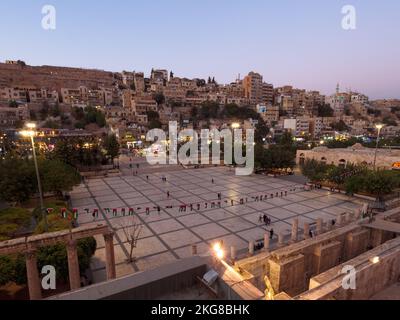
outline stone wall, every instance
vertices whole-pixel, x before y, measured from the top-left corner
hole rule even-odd
[[[302,294],[298,295],[295,299],[302,300],[328,300],[332,299],[339,300],[355,300],[368,299],[375,294],[400,280],[400,238],[396,238],[378,247],[327,271],[311,279],[310,284],[310,290]],[[345,275],[340,272],[346,264],[355,267],[356,271],[356,289],[343,289],[342,282]]]
[[[0,87],[19,87],[23,88],[27,87],[44,88],[54,89],[59,91],[61,87],[69,87],[76,88],[82,85],[91,88],[96,88],[99,86],[111,87],[116,80],[114,78],[113,73],[101,70],[89,69],[73,68],[49,66],[28,66],[12,65],[0,63]]]

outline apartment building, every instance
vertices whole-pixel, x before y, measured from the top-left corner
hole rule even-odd
[[[134,84],[136,93],[141,93],[145,92],[145,84],[144,73],[141,72],[137,73],[135,71],[134,76]]]
[[[246,106],[250,104],[250,102],[248,98],[242,97],[227,96],[226,103],[229,104],[235,104],[239,106]]]
[[[309,119],[309,132],[312,138],[318,138],[322,134],[324,127],[323,121],[322,118],[318,117],[314,117]]]
[[[122,75],[122,80],[123,84],[129,87],[131,87],[134,83],[134,72],[130,72],[124,71],[120,74]]]
[[[273,124],[278,122],[279,120],[279,106],[267,105],[258,104],[256,109],[259,114],[260,114],[262,118],[267,124],[271,126]]]
[[[166,83],[168,80],[168,71],[164,69],[155,69],[157,70],[152,69],[151,73],[151,77],[150,79],[157,82],[160,81],[162,85],[162,83]]]
[[[63,103],[73,106],[78,106],[78,105],[82,106],[87,104],[87,88],[82,86],[78,87],[80,88],[61,88],[61,98]]]
[[[218,93],[219,92],[215,93],[209,93],[208,96],[208,100],[211,101],[216,102],[220,104],[225,104],[227,99],[226,95],[222,93]]]
[[[263,103],[270,105],[272,105],[274,101],[274,89],[272,84],[264,83],[262,85],[263,92],[262,90],[262,97]]]
[[[24,103],[28,102],[28,95],[26,90],[25,89],[15,88],[3,87],[5,88],[0,88],[0,101],[4,102],[15,101],[22,103]]]
[[[182,79],[180,78],[175,77],[169,80],[164,89],[164,96],[165,96],[167,100],[182,101],[186,98],[187,89],[182,86]]]
[[[293,116],[295,112],[294,104],[292,96],[288,95],[281,95],[280,99],[280,103],[281,109],[285,115],[289,116]]]
[[[11,128],[15,126],[19,121],[25,121],[29,120],[29,111],[27,105],[21,105],[15,108],[5,107],[0,107],[0,127],[7,128]]]
[[[121,94],[122,102],[122,107],[126,109],[131,109],[132,105],[132,100],[134,96],[134,91],[129,89],[124,89]]]
[[[239,80],[237,80],[237,81],[225,86],[220,88],[220,90],[222,90],[226,93],[228,97],[233,98],[245,98],[245,90],[243,85],[243,81]]]
[[[29,89],[28,92],[29,102],[34,103],[42,103],[46,101],[52,104],[59,102],[59,95],[57,91],[55,90],[48,90],[44,88],[40,89]]]
[[[297,118],[284,119],[284,129],[289,130],[294,136],[299,137],[305,136],[309,134],[310,132],[310,119],[308,118],[299,117]]]
[[[263,78],[259,73],[251,72],[243,79],[242,84],[244,89],[245,97],[249,99],[251,105],[256,106],[257,104],[264,103],[263,98],[264,93]]]
[[[369,98],[366,95],[358,93],[352,93],[350,98],[350,102],[352,103],[356,103],[367,104],[369,102]]]
[[[141,96],[134,96],[131,101],[131,103],[132,113],[136,116],[140,115],[144,115],[149,111],[158,111],[157,103],[156,102],[151,95],[143,95]]]

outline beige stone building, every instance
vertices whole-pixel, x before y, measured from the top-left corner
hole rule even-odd
[[[27,101],[27,94],[26,90],[17,88],[12,88],[6,87],[4,88],[0,88],[0,101],[7,102],[12,101],[16,101],[24,103],[28,102]]]
[[[245,97],[249,99],[251,105],[256,105],[260,103],[264,103],[263,98],[263,78],[259,73],[251,72],[243,79],[243,82],[242,82],[245,94]]]
[[[132,113],[135,115],[143,115],[147,113],[145,112],[152,111],[158,111],[157,104],[153,98],[154,97],[145,95],[143,96],[135,96],[131,101]]]
[[[330,164],[345,166],[349,163],[358,164],[365,164],[372,167],[374,163],[375,149],[371,148],[366,148],[359,144],[356,144],[351,147],[346,148],[330,149],[326,147],[317,147],[311,150],[297,150],[296,160],[297,164],[301,164],[307,159],[312,159]],[[376,163],[377,168],[388,169],[392,169],[397,168],[397,166],[400,162],[400,150],[378,149]]]
[[[14,127],[17,122],[20,121],[25,121],[29,119],[29,111],[27,106],[25,105],[21,105],[16,108],[2,107],[0,107],[0,127]]]

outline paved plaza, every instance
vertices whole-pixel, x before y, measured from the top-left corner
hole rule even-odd
[[[301,189],[302,185],[282,178],[276,178],[259,175],[245,176],[235,176],[234,170],[224,167],[192,169],[169,172],[148,173],[136,176],[122,176],[92,179],[74,189],[71,193],[72,206],[80,211],[79,224],[93,223],[92,211],[96,208],[100,209],[99,217],[95,221],[105,221],[116,229],[115,246],[115,254],[117,266],[117,276],[150,269],[191,255],[191,244],[197,244],[198,253],[205,254],[209,252],[210,244],[218,240],[223,240],[224,246],[229,250],[230,246],[235,246],[239,252],[245,252],[248,247],[248,242],[262,240],[272,227],[275,233],[272,245],[276,244],[277,233],[285,234],[287,240],[291,232],[292,218],[299,218],[300,233],[305,222],[313,224],[319,217],[326,221],[336,219],[337,214],[354,210],[362,205],[362,200],[323,190],[305,191]],[[144,226],[134,252],[135,262],[131,264],[126,263],[129,247],[121,226],[134,220],[132,216],[121,216],[120,208],[134,208],[137,217]],[[95,282],[105,280],[105,259],[104,240],[98,236],[97,241],[98,248],[91,265]],[[271,225],[267,226],[259,220],[259,216],[265,213],[271,218]],[[218,193],[222,194],[221,207],[210,208],[212,202],[217,203]],[[113,217],[112,213],[107,213],[103,208],[118,208],[118,216]],[[180,212],[179,206],[193,204],[193,212],[187,207],[186,212]],[[252,197],[268,195],[267,200],[255,202]],[[270,194],[286,192],[287,196],[270,198]],[[240,199],[247,199],[246,203],[240,205]],[[146,215],[145,208],[151,208],[150,213]],[[83,214],[85,209],[90,209],[90,214]],[[166,177],[167,181],[163,182],[161,177]],[[161,207],[160,213],[154,208]],[[200,209],[196,210],[199,203]]]

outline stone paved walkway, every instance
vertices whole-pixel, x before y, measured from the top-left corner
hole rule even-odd
[[[196,169],[131,176],[112,177],[88,180],[87,185],[80,185],[71,192],[72,205],[80,210],[78,224],[93,223],[92,214],[82,214],[87,207],[91,213],[95,207],[101,209],[97,221],[104,221],[116,229],[115,250],[118,276],[142,270],[151,269],[163,264],[191,255],[191,245],[196,243],[200,254],[209,252],[210,245],[217,240],[223,240],[225,247],[229,250],[230,246],[236,246],[238,252],[247,250],[249,241],[263,239],[264,234],[273,228],[275,233],[274,243],[279,232],[289,237],[291,230],[291,222],[294,217],[299,219],[300,233],[304,223],[315,223],[317,218],[322,218],[326,221],[335,219],[337,213],[349,211],[362,205],[362,200],[347,197],[342,194],[332,194],[325,190],[306,191],[300,190],[301,185],[282,179],[258,175],[248,176],[235,176],[234,171],[224,167]],[[134,207],[138,217],[144,226],[134,254],[137,259],[132,265],[125,262],[130,249],[120,225],[132,223],[132,217],[113,216],[104,212],[103,208],[128,208]],[[105,280],[105,255],[103,238],[97,237],[98,247],[91,265],[95,282]],[[285,191],[297,187],[296,191],[288,192],[288,196],[269,198],[261,202],[255,202],[250,197]],[[272,224],[268,227],[259,222],[259,215],[265,213],[271,218]],[[222,195],[222,207],[211,209],[210,202],[217,202],[219,191]],[[179,205],[192,203],[194,208],[192,213],[188,207],[187,212],[179,212]],[[249,201],[241,206],[238,199],[247,197]],[[145,212],[146,206],[152,210],[148,216]],[[160,214],[153,207],[161,206]],[[160,180],[163,176],[167,177],[167,183]],[[201,209],[197,210],[197,203],[201,203]],[[206,209],[204,202],[209,203]],[[170,191],[170,199],[166,196]],[[230,205],[233,198],[234,206]]]

